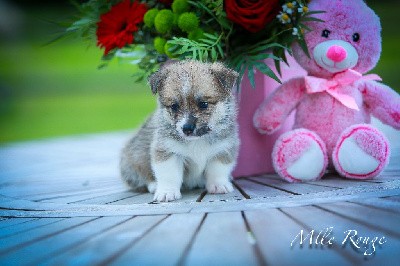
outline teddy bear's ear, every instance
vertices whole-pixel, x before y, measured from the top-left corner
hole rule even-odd
[[[235,84],[237,80],[239,74],[235,71],[226,67],[226,66],[221,63],[213,63],[211,66],[211,73],[214,79],[218,85],[220,87],[226,92],[230,93],[232,88]]]
[[[149,76],[148,81],[150,85],[152,93],[155,94],[159,92],[162,88],[167,77],[167,70],[163,68],[161,68],[156,72]]]

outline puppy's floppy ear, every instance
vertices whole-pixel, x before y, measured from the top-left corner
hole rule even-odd
[[[156,72],[151,75],[150,76],[148,80],[149,83],[151,88],[152,93],[155,94],[160,91],[160,90],[164,85],[164,83],[167,77],[167,69],[166,71],[163,67]]]
[[[238,73],[235,71],[226,67],[226,66],[221,63],[216,62],[211,65],[211,73],[215,80],[218,85],[226,92],[230,93],[232,88],[236,82],[236,81],[238,77]]]

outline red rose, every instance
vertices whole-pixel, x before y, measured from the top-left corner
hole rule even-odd
[[[225,0],[224,4],[228,19],[235,23],[240,25],[247,30],[254,33],[260,31],[265,27],[267,23],[273,20],[276,16],[280,9],[280,5],[279,0]]]
[[[134,39],[133,33],[139,30],[137,24],[143,22],[143,17],[147,10],[146,4],[141,4],[136,1],[131,4],[131,0],[125,0],[120,3],[113,6],[109,12],[101,15],[96,33],[97,37],[97,45],[102,48],[105,48],[104,55],[108,55],[109,51],[117,47],[121,48],[128,44],[133,43]]]

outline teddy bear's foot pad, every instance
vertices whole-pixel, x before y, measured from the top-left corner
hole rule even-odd
[[[309,181],[319,179],[325,171],[327,164],[326,148],[322,140],[314,133],[308,130],[302,129],[297,129],[281,136],[276,143],[273,152],[273,162],[275,170],[281,177],[290,182],[294,182]]]
[[[333,162],[336,169],[341,175],[348,178],[361,179],[366,179],[375,177],[381,172],[388,162],[389,156],[389,149],[388,142],[384,136],[376,129],[368,125],[357,125],[349,128],[345,131],[339,139],[338,143],[335,148],[333,154]]]

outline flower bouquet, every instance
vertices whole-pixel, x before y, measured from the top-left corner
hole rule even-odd
[[[257,107],[277,86],[279,82],[304,73],[291,58],[291,46],[293,42],[298,42],[307,55],[308,50],[303,37],[310,29],[303,23],[310,20],[319,21],[312,15],[320,12],[309,12],[306,0],[287,1],[283,0],[256,1],[252,0],[149,0],[145,1],[131,0],[90,0],[82,4],[76,4],[79,11],[78,17],[67,29],[67,33],[76,34],[92,43],[96,42],[104,51],[100,67],[104,67],[113,58],[125,59],[139,67],[135,74],[137,82],[142,80],[155,71],[167,60],[189,59],[212,62],[221,61],[239,73],[238,91],[239,107],[238,119],[241,143],[238,163],[233,175],[237,176],[254,175],[273,172],[270,154],[273,144],[279,135],[290,127],[290,119],[277,134],[269,136],[259,134],[253,127],[252,118]],[[256,90],[250,89],[257,86]]]
[[[302,22],[318,19],[311,17],[317,12],[308,12],[306,0],[289,1],[271,0],[265,1],[243,0],[201,0],[197,1],[181,0],[149,0],[145,1],[131,0],[90,0],[82,4],[75,4],[79,11],[78,17],[67,29],[67,33],[77,34],[90,42],[97,41],[97,45],[104,50],[101,67],[106,66],[108,61],[116,57],[121,58],[127,58],[141,70],[136,74],[137,80],[141,80],[158,69],[160,65],[169,59],[191,59],[203,61],[221,61],[237,71],[240,75],[240,80],[246,72],[250,83],[254,87],[254,69],[278,81],[279,78],[263,60],[268,59],[273,59],[278,73],[280,73],[280,61],[287,62],[286,53],[291,54],[290,47],[294,41],[298,41],[307,53],[307,48],[302,37],[309,29]]]

